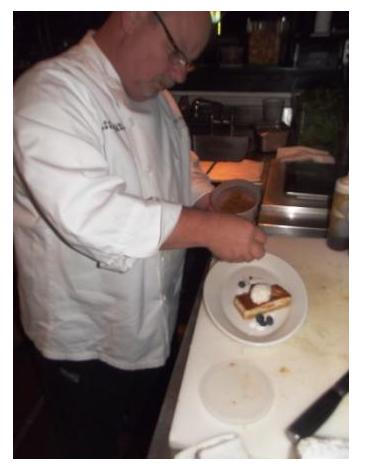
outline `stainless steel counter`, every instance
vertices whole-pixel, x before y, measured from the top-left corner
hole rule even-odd
[[[270,164],[258,221],[259,226],[267,233],[271,235],[282,235],[302,237],[325,237],[328,223],[328,209],[329,203],[327,198],[323,198],[315,195],[287,195],[284,190],[286,171],[286,164],[273,160]]]

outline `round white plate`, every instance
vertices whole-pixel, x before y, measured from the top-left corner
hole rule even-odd
[[[304,283],[295,269],[282,259],[272,254],[267,253],[262,259],[253,261],[249,263],[229,263],[220,261],[215,263],[210,270],[205,281],[203,294],[204,304],[210,317],[218,328],[227,335],[240,342],[258,346],[275,344],[289,338],[303,323],[306,317],[308,308],[307,294]],[[287,290],[291,295],[291,304],[287,307],[269,312],[264,316],[272,316],[274,321],[273,325],[262,326],[253,318],[246,320],[241,317],[233,302],[235,295],[245,291],[250,283],[259,283],[278,284]],[[241,281],[245,282],[246,288],[238,287]]]
[[[272,406],[274,394],[271,382],[265,374],[255,366],[241,359],[227,361],[211,367],[205,374],[200,383],[200,396],[204,405],[211,414],[221,421],[238,424],[246,424],[255,422],[265,416]]]

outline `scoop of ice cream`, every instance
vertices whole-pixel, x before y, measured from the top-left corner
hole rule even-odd
[[[253,303],[258,304],[264,303],[269,301],[271,297],[271,286],[268,284],[255,284],[252,288],[250,293],[250,297]]]

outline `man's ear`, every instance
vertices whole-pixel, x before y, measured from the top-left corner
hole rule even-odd
[[[122,11],[120,14],[120,18],[121,26],[123,30],[126,34],[131,34],[139,26],[146,20],[150,12],[136,11]]]

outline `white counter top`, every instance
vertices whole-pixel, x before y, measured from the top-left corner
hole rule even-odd
[[[309,307],[307,318],[303,326],[289,339],[279,344],[267,347],[255,347],[242,344],[229,338],[215,327],[202,304],[199,312],[169,437],[170,446],[175,449],[182,449],[198,443],[218,434],[234,431],[240,434],[251,456],[257,458],[286,458],[290,456],[291,445],[284,432],[285,428],[348,369],[348,274],[348,253],[332,251],[326,245],[325,239],[278,237],[269,237],[267,251],[282,258],[299,272],[307,288]],[[223,423],[208,413],[201,401],[198,390],[200,380],[209,367],[222,361],[242,357],[264,371],[271,380],[275,391],[274,403],[268,414],[257,423],[241,426]],[[343,401],[331,420],[323,427],[326,434],[342,437],[348,436],[348,401]]]

